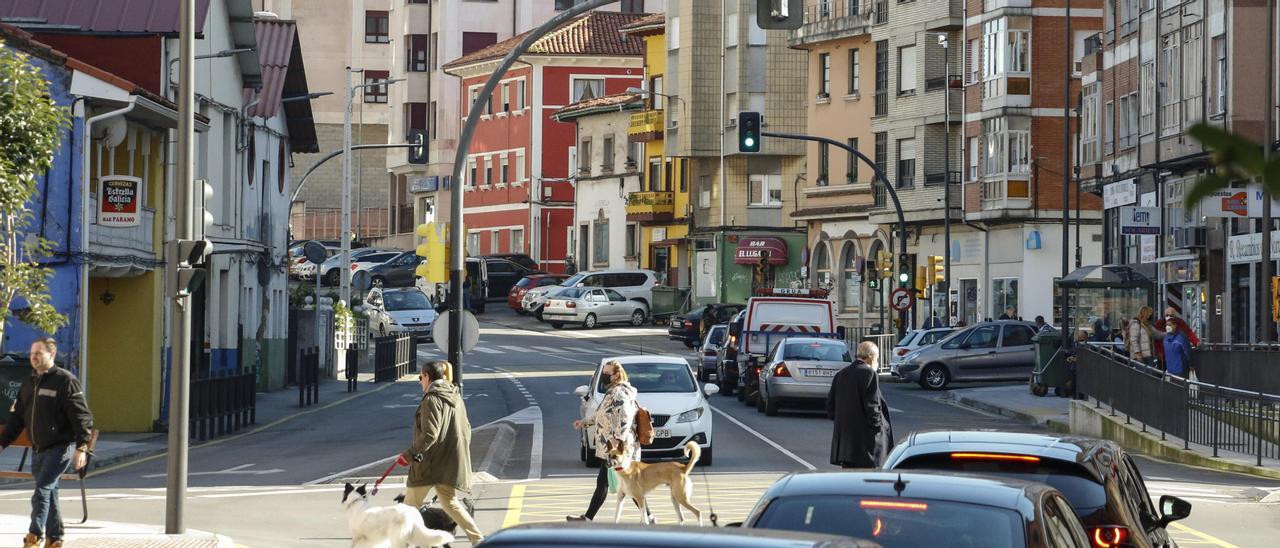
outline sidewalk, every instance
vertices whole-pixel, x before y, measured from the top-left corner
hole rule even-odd
[[[1061,433],[1068,433],[1070,424],[1070,399],[1051,396],[1038,397],[1031,394],[1026,385],[958,389],[951,389],[943,394],[943,398],[963,406],[1011,418],[1026,423],[1044,426],[1053,431]]]
[[[163,527],[147,525],[92,521],[82,524],[67,523],[64,544],[67,548],[88,547],[107,548],[113,547],[186,548],[232,548],[236,545],[227,537],[204,532],[190,531],[182,535],[164,535]],[[0,514],[0,546],[21,546],[29,524],[30,517]]]

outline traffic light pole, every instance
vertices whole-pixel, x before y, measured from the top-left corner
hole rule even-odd
[[[882,170],[870,159],[855,149],[844,143],[826,137],[798,134],[762,132],[762,137],[766,137],[818,142],[842,149],[858,158],[871,167],[875,175],[876,179],[880,181],[891,199],[896,210],[899,247],[900,252],[897,263],[900,265],[906,262],[907,254],[907,230],[903,210],[895,190]],[[899,338],[905,336],[907,329],[907,311],[899,311],[898,315],[899,319],[898,334]]]
[[[463,378],[462,341],[463,282],[465,258],[465,246],[463,230],[463,194],[462,173],[476,125],[499,82],[514,63],[539,39],[572,18],[591,10],[613,3],[618,0],[588,0],[561,12],[530,32],[506,55],[479,92],[476,100],[472,102],[467,118],[460,132],[453,170],[453,184],[450,197],[450,316],[448,340],[448,360],[452,365],[455,384],[461,387]]]
[[[170,372],[170,403],[167,443],[165,531],[168,535],[185,533],[185,499],[187,491],[188,470],[190,366],[191,362],[191,296],[179,290],[178,242],[194,237],[192,218],[192,196],[194,145],[194,80],[195,0],[182,0],[180,5],[179,38],[179,89],[177,97],[178,121],[175,190],[175,242],[169,246],[166,267],[171,281]]]

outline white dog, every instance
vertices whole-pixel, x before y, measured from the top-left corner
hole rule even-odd
[[[347,515],[349,527],[353,537],[351,547],[356,548],[406,548],[413,546],[424,548],[441,546],[453,542],[455,537],[446,532],[426,528],[419,510],[398,502],[392,507],[370,507],[364,484],[354,488],[349,482],[345,487],[342,503]],[[353,492],[358,496],[351,496]]]

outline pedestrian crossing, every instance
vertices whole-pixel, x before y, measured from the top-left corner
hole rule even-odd
[[[637,350],[618,347],[599,345],[565,346],[554,347],[542,346],[500,345],[488,346],[481,345],[471,351],[472,355],[476,353],[494,355],[518,354],[539,355],[575,355],[617,356],[639,354]],[[417,354],[422,357],[442,357],[444,353],[435,348],[428,348],[424,346],[418,349]]]

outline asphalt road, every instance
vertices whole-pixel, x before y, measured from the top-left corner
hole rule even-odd
[[[349,538],[339,504],[343,481],[373,481],[385,468],[386,458],[404,449],[420,390],[412,378],[397,383],[361,386],[361,397],[326,407],[263,431],[192,449],[186,519],[189,528],[226,534],[244,546],[348,546]],[[495,303],[483,317],[480,347],[466,356],[463,371],[470,420],[475,428],[504,419],[518,424],[508,460],[496,479],[476,487],[477,519],[486,531],[522,522],[560,519],[583,511],[596,475],[580,462],[578,434],[570,425],[578,416],[578,399],[571,394],[604,358],[623,354],[660,353],[694,357],[682,344],[667,340],[664,328],[555,329],[509,312]],[[729,397],[713,396],[715,464],[698,470],[696,503],[717,514],[721,524],[742,519],[763,490],[784,473],[809,469],[828,470],[830,424],[818,410],[784,410],[779,417],[767,417]],[[1280,504],[1263,504],[1256,500],[1280,487],[1280,482],[1222,473],[1142,459],[1139,463],[1153,496],[1173,494],[1193,501],[1193,516],[1172,529],[1181,545],[1265,547],[1280,537]],[[160,524],[164,521],[164,460],[160,458],[112,470],[91,479],[89,502],[95,520]],[[990,428],[1025,431],[1035,429],[1005,418],[957,407],[911,384],[884,383],[897,435],[924,428]],[[14,485],[0,492],[0,514],[27,514],[29,491]],[[388,505],[404,478],[392,475],[374,501]],[[63,490],[64,506],[69,517],[79,517],[77,493]],[[662,501],[654,506],[661,521],[674,519],[670,507]],[[419,358],[441,357],[432,344],[420,346]],[[633,508],[623,518],[637,519]]]

